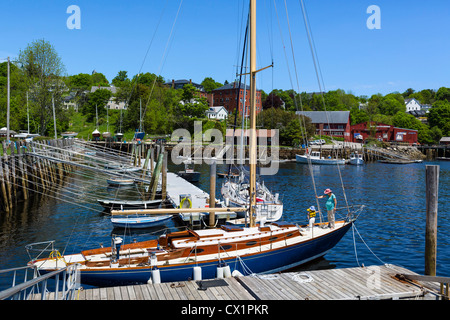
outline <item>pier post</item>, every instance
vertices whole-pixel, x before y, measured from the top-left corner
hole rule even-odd
[[[164,151],[163,155],[162,172],[162,200],[165,201],[167,197],[167,156],[167,151]]]
[[[209,207],[214,209],[215,205],[215,199],[216,191],[215,193],[216,183],[216,161],[214,160],[213,159],[210,168],[210,184],[209,203]],[[214,227],[215,225],[215,213],[210,211],[209,216],[209,227]]]
[[[437,224],[438,202],[439,169],[439,165],[426,165],[426,223],[425,246],[425,275],[436,276],[436,265],[437,243]]]
[[[157,187],[161,170],[163,159],[163,154],[159,154],[158,159],[155,170],[154,171],[152,174],[152,176],[149,188],[151,193],[150,200],[154,200],[156,196]]]

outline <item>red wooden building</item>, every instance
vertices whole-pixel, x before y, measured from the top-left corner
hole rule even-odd
[[[390,142],[395,142],[412,144],[417,143],[418,135],[418,131],[416,130],[400,128],[385,124],[382,123],[368,122],[357,124],[351,126],[351,136],[352,142],[364,142],[367,138],[372,137],[381,141]]]

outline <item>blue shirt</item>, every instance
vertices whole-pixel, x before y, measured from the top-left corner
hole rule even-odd
[[[326,207],[328,211],[330,211],[334,209],[335,204],[334,200],[336,197],[332,192],[331,194],[328,198],[326,203]]]

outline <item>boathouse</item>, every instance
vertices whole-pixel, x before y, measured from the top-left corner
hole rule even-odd
[[[316,126],[316,135],[326,135],[336,137],[344,138],[344,141],[351,142],[350,129],[350,111],[297,111],[296,114],[299,115],[303,115],[310,118],[312,124]]]
[[[402,143],[412,144],[416,144],[418,140],[418,131],[416,130],[394,127],[394,126],[377,122],[366,122],[358,124],[351,126],[351,142],[357,142],[361,143],[365,142],[367,138],[371,137],[379,140],[380,141]]]

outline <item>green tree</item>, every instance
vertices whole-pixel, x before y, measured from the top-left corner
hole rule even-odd
[[[428,121],[430,128],[436,127],[439,128],[444,136],[450,136],[450,102],[441,100],[434,103],[432,108],[429,110],[428,117]]]
[[[112,80],[112,84],[117,87],[121,87],[125,85],[126,83],[130,81],[130,80],[127,75],[127,71],[119,71],[116,77]]]
[[[88,74],[84,73],[80,73],[80,74],[69,76],[67,79],[67,84],[70,88],[82,90],[90,90],[91,87],[93,83],[92,76]]]
[[[350,112],[351,122],[352,125],[366,122],[370,120],[369,117],[368,113],[364,110],[360,110],[359,107],[353,107]]]
[[[210,77],[205,77],[201,84],[204,88],[206,92],[211,93],[212,91],[213,90],[222,86],[224,85],[216,81]]]
[[[92,85],[94,86],[105,87],[109,86],[109,82],[104,74],[96,72],[94,72],[91,77],[92,77]]]
[[[442,87],[438,89],[435,96],[436,100],[445,101],[450,102],[450,88]]]
[[[97,89],[97,90],[89,94],[88,103],[84,106],[82,110],[83,114],[87,116],[86,120],[90,122],[96,121],[96,112],[98,115],[99,119],[106,116],[106,110],[105,106],[106,106],[108,101],[112,94],[110,90],[104,89]]]
[[[40,134],[45,135],[49,133],[53,128],[53,121],[52,98],[54,102],[57,119],[59,123],[67,123],[62,104],[61,98],[65,85],[61,78],[65,72],[64,64],[53,46],[47,41],[43,39],[34,41],[23,50],[20,50],[18,60],[22,67],[33,103],[29,115],[39,122]]]
[[[378,108],[381,114],[388,115],[395,115],[398,111],[406,112],[406,106],[404,102],[404,98],[399,94],[391,93],[382,98],[378,106]]]

